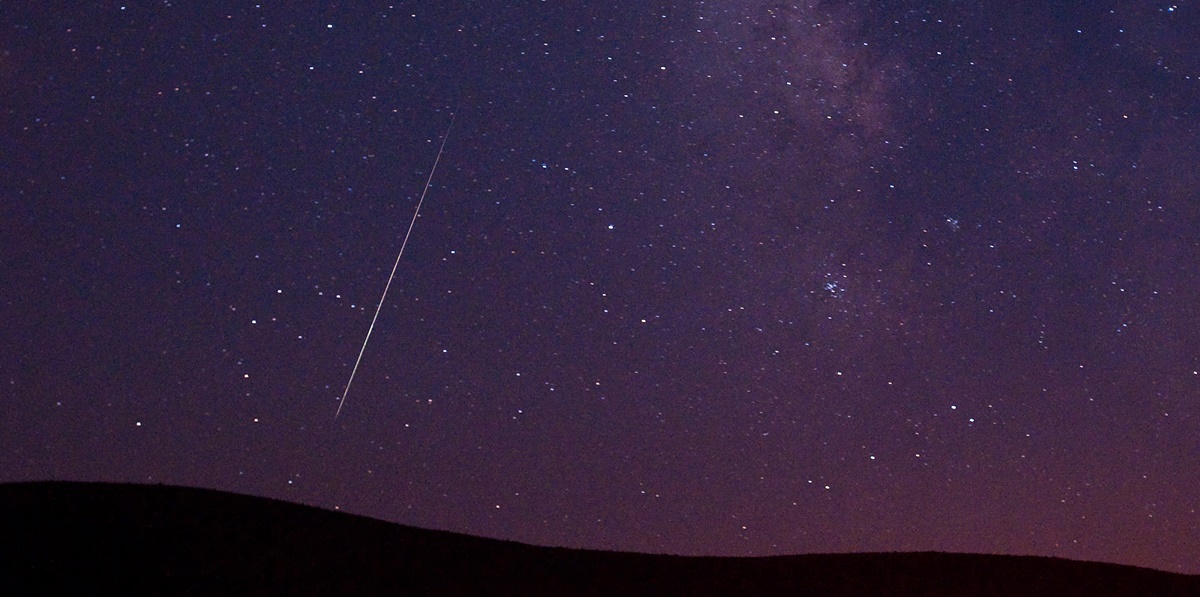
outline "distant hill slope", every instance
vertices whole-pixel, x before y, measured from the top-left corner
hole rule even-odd
[[[760,558],[700,558],[548,548],[409,527],[278,501],[191,488],[90,483],[47,482],[0,485],[0,594],[87,593],[237,594],[558,595],[754,595],[771,594],[847,596],[954,595],[1075,595],[1200,596],[1200,578],[1131,567],[1047,558],[928,553],[813,555]]]

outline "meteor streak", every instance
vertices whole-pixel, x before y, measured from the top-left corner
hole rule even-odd
[[[397,271],[398,265],[413,229],[422,205],[429,188],[455,119],[455,114],[451,114],[451,120],[443,137],[433,165],[429,174],[403,241],[388,279],[359,353],[335,413],[335,421],[339,416],[358,368],[360,364],[368,342],[377,320],[388,291]]]

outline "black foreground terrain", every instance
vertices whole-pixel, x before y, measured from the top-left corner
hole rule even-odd
[[[747,558],[684,557],[550,548],[415,528],[273,500],[191,488],[93,483],[44,482],[0,485],[0,595],[41,594],[66,590],[76,594],[153,594],[650,595],[993,596],[1072,595],[1200,596],[1200,578],[1133,567],[1047,558],[935,553],[850,554]]]

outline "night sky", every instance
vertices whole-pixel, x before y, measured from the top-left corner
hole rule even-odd
[[[0,3],[0,481],[63,479],[183,484],[279,498],[408,524],[549,545],[688,554],[746,555],[917,550],[1047,555],[1200,573],[1200,34],[1200,7],[1187,2],[703,2],[219,3],[179,1]],[[333,416],[452,114],[454,127],[342,413]]]

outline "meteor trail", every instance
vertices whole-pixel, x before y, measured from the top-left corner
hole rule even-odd
[[[443,137],[436,157],[422,192],[398,254],[388,279],[359,353],[335,413],[335,420],[337,419],[344,404],[355,375],[360,364],[368,342],[377,320],[388,291],[397,271],[398,265],[413,229],[422,205],[429,188],[455,119],[455,114],[451,113],[451,120]]]

